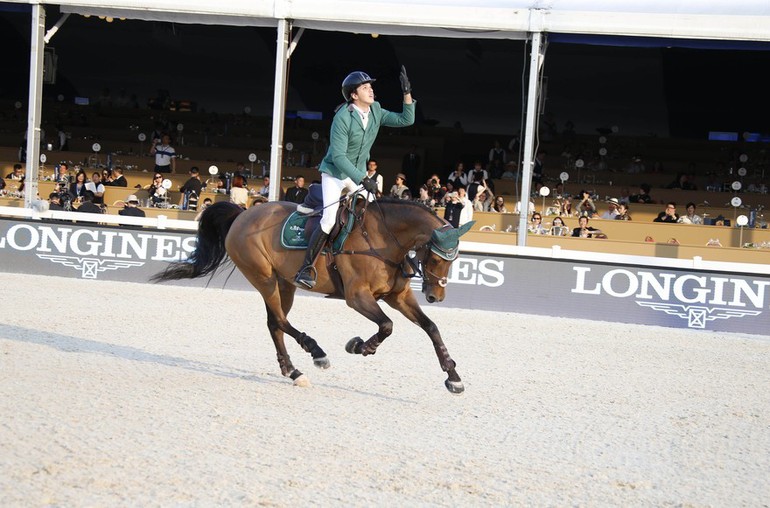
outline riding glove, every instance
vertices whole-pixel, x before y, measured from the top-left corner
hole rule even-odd
[[[373,193],[377,193],[378,191],[378,187],[376,181],[368,177],[366,177],[362,180],[361,184],[367,192]]]
[[[409,94],[412,92],[411,85],[404,66],[402,64],[400,73],[399,78],[401,84],[401,88],[404,95]]]

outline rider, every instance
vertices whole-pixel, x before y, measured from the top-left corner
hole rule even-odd
[[[411,85],[403,65],[399,77],[404,98],[402,113],[395,113],[387,110],[374,100],[374,92],[371,84],[376,80],[360,70],[352,72],[342,81],[342,94],[346,102],[337,109],[331,127],[330,146],[320,165],[324,209],[319,228],[311,236],[303,265],[295,276],[295,284],[312,289],[316,283],[313,265],[335,223],[341,192],[345,190],[351,192],[359,188],[359,184],[372,195],[378,191],[376,182],[366,176],[366,163],[370,156],[370,150],[376,138],[380,126],[403,127],[414,124],[415,106],[411,96]]]

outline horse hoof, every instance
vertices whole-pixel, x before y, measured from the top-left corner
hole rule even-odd
[[[330,362],[327,356],[322,356],[324,357],[315,358],[314,361],[314,365],[318,368],[322,369],[326,369],[330,368]]]
[[[455,394],[460,394],[464,392],[464,386],[462,382],[458,381],[452,381],[448,379],[445,381],[445,385],[449,392]]]
[[[360,354],[361,345],[363,344],[363,340],[359,337],[354,337],[346,344],[345,349],[348,353],[353,354]]]
[[[303,388],[310,387],[312,386],[310,382],[308,377],[303,374],[293,380],[294,387],[295,386],[301,387]]]

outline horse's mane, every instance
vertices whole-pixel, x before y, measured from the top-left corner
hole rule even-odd
[[[377,202],[383,204],[389,205],[408,206],[415,207],[426,211],[437,217],[439,217],[434,210],[427,206],[423,204],[416,201],[408,200],[401,199],[396,197],[385,196],[378,199]]]

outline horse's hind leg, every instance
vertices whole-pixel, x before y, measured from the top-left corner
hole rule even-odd
[[[439,331],[435,323],[426,316],[418,304],[414,294],[408,288],[401,293],[389,295],[383,299],[389,305],[400,312],[411,321],[421,327],[429,336],[432,342],[441,367],[443,371],[447,372],[448,377],[445,381],[446,388],[452,393],[462,393],[465,387],[456,371],[456,363],[450,356],[444,344]]]
[[[294,291],[277,280],[275,276],[264,279],[251,275],[247,277],[262,296],[265,303],[267,315],[267,325],[277,353],[277,358],[282,375],[289,377],[299,386],[308,386],[309,382],[304,374],[293,366],[284,342],[284,332],[294,337],[302,347],[313,355],[315,364],[322,368],[328,367],[328,360],[322,349],[317,345],[313,339],[293,328],[286,318],[286,314],[290,311],[293,303]]]
[[[322,369],[326,369],[330,367],[330,363],[326,354],[313,338],[304,333],[293,329],[286,318],[292,307],[296,290],[296,286],[284,279],[279,279],[278,283],[280,294],[282,309],[286,325],[290,326],[295,333],[287,332],[293,337],[303,350],[310,353],[314,361],[315,366]]]

